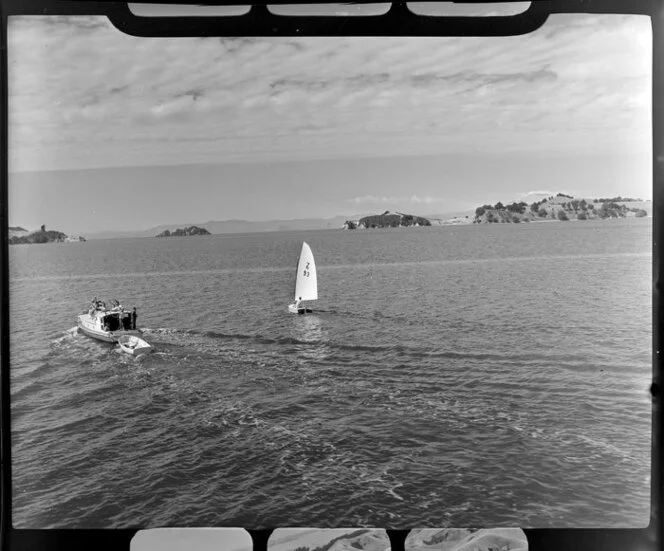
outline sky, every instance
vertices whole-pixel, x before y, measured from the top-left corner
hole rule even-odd
[[[527,200],[535,192],[561,192],[588,197],[623,195],[651,199],[651,33],[649,19],[641,16],[595,15],[554,15],[539,31],[520,37],[472,38],[141,38],[126,36],[101,17],[11,17],[8,26],[9,95],[9,223],[33,230],[42,225],[71,234],[112,230],[138,230],[160,225],[234,219],[257,220],[344,216],[388,210],[424,215],[465,210],[496,201]]]

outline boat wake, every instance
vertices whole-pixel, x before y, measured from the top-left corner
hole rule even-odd
[[[193,352],[204,352],[221,353],[231,350],[245,350],[249,346],[263,347],[272,353],[277,349],[283,348],[284,354],[290,354],[295,349],[304,351],[308,347],[325,346],[327,349],[345,354],[368,354],[401,359],[398,361],[447,361],[451,362],[470,361],[485,365],[532,366],[534,362],[555,362],[556,368],[582,369],[587,367],[578,355],[569,353],[553,354],[524,353],[516,351],[508,355],[491,351],[476,351],[466,352],[439,345],[417,346],[398,343],[380,344],[330,340],[319,318],[312,316],[300,316],[292,327],[300,330],[292,330],[285,334],[268,335],[260,333],[206,331],[172,328],[144,328],[144,336],[152,343],[152,338],[157,342],[163,338],[168,343],[164,346],[190,347]],[[594,368],[603,367],[610,369],[612,365],[595,363]]]
[[[78,334],[78,327],[74,326],[64,332],[64,335],[52,340],[51,343],[55,345],[64,343],[73,340]]]
[[[82,351],[87,352],[97,350],[103,350],[103,345],[108,343],[102,343],[89,338],[78,330],[78,327],[72,327],[64,332],[61,336],[51,340],[50,345],[51,352],[57,354],[67,354],[69,350],[78,353]]]

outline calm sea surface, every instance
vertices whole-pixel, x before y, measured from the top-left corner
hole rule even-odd
[[[10,247],[12,439],[14,524],[19,528],[201,526],[369,526],[407,528],[427,526],[640,527],[648,524],[650,492],[651,368],[651,218],[601,221],[352,231],[335,230],[159,239],[127,239]],[[76,332],[75,320],[94,295],[138,307],[138,322],[157,352],[139,360]],[[313,316],[289,316],[297,256],[303,240],[311,244],[318,266],[319,296]]]

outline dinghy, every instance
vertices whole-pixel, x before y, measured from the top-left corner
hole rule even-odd
[[[290,313],[301,314],[311,313],[312,310],[299,304],[303,301],[312,301],[318,299],[317,286],[317,274],[313,254],[309,245],[304,241],[302,247],[298,261],[295,286],[295,302],[289,305],[288,309]]]
[[[122,351],[135,356],[139,356],[152,351],[152,346],[144,340],[134,335],[124,335],[118,338],[118,342]]]

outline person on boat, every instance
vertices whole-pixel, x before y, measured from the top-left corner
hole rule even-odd
[[[136,320],[137,316],[136,309],[134,306],[131,316],[131,327],[134,331],[136,328]]]

